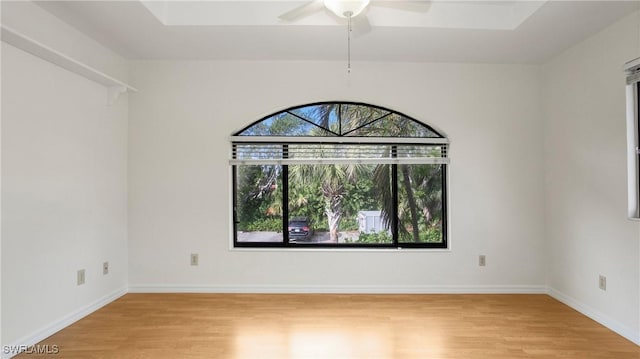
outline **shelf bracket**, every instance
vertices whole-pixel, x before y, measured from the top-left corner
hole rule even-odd
[[[123,86],[109,86],[107,89],[107,105],[110,106],[114,105],[117,101],[121,94],[126,93],[127,91],[127,87]]]

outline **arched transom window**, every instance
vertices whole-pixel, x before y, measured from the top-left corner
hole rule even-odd
[[[360,103],[324,102],[290,108],[259,120],[232,135],[232,147],[234,243],[234,247],[300,247],[447,248],[447,204],[446,187],[448,140],[442,133],[427,125],[400,113],[380,107]]]

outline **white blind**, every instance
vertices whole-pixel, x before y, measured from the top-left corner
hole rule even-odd
[[[638,58],[628,62],[624,65],[624,69],[626,73],[626,79],[627,85],[631,85],[635,83],[640,82],[640,58]]]
[[[230,164],[239,165],[280,164],[284,165],[307,164],[328,164],[351,163],[374,164],[392,164],[396,163],[411,164],[445,164],[449,162],[447,154],[448,144],[443,141],[434,141],[439,143],[423,142],[423,139],[404,139],[399,143],[388,143],[388,138],[376,144],[375,139],[368,138],[366,142],[319,143],[295,142],[232,142],[232,150]]]

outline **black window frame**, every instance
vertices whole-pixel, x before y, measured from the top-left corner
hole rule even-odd
[[[281,164],[282,188],[282,242],[244,242],[238,241],[238,200],[237,196],[238,182],[238,164],[232,164],[232,204],[233,248],[283,248],[287,249],[296,248],[312,249],[316,248],[333,249],[347,248],[376,249],[449,249],[448,200],[448,177],[449,167],[448,163],[440,163],[436,165],[441,166],[442,236],[442,242],[399,242],[399,234],[398,203],[399,199],[398,168],[401,164],[390,163],[391,168],[393,212],[391,227],[392,237],[392,243],[299,243],[290,241],[288,230],[289,208],[288,204],[289,186],[289,165]],[[389,113],[362,126],[363,127],[392,114],[398,115],[410,120],[423,127],[435,134],[437,139],[447,139],[441,133],[432,127],[396,111],[382,107],[358,102],[328,101],[326,102],[318,102],[289,108],[264,117],[234,133],[233,136],[246,136],[242,134],[253,126],[273,117],[279,114],[291,113],[295,110],[306,107],[330,104],[368,106]],[[328,144],[349,144],[356,145],[361,144],[358,140],[364,136],[346,136],[359,128],[349,130],[344,134],[338,134],[334,132],[335,136],[318,136],[317,143]],[[288,158],[288,145],[293,142],[283,142],[271,141],[265,136],[255,136],[261,139],[254,141],[243,141],[242,144],[257,144],[282,145],[282,159]],[[405,141],[397,143],[394,148],[400,145],[412,146],[425,145],[425,142],[415,142]],[[445,154],[448,150],[448,142],[437,146],[442,146]],[[318,125],[295,114],[293,115],[316,126]],[[235,143],[231,143],[234,149],[232,159],[235,159]],[[375,142],[366,142],[366,145],[379,145]],[[406,139],[412,137],[402,137]]]
[[[634,85],[635,89],[634,117],[635,130],[635,141],[634,145],[636,165],[636,176],[635,180],[636,194],[636,201],[637,207],[640,207],[640,142],[640,82],[636,82]],[[640,218],[640,208],[636,208],[636,218]]]

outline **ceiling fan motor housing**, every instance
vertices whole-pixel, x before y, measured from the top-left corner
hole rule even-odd
[[[324,0],[324,4],[326,8],[327,8],[338,16],[345,18],[354,17],[361,13],[369,4],[370,0]]]

